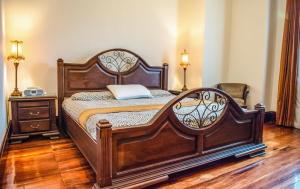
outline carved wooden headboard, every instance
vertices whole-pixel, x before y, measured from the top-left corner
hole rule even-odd
[[[74,93],[86,91],[101,91],[106,90],[106,86],[110,84],[141,84],[149,88],[163,89],[167,90],[168,86],[168,65],[163,63],[163,67],[156,67],[150,66],[138,55],[126,49],[111,49],[99,53],[83,64],[66,63],[61,59],[57,59],[58,70],[57,68],[58,80],[58,92],[59,116],[61,116],[61,104],[65,97],[69,97]]]

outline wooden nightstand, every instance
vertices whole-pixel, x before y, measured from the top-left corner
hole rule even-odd
[[[10,101],[11,105],[12,117],[12,123],[11,127],[12,133],[10,139],[11,143],[19,143],[33,135],[42,135],[51,139],[59,138],[59,132],[57,128],[56,121],[56,109],[55,104],[56,96],[41,96],[39,97],[10,97],[9,101]]]

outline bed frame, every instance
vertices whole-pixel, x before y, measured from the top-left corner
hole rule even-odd
[[[167,180],[171,174],[186,170],[229,157],[241,157],[263,153],[266,147],[262,142],[263,125],[265,108],[260,104],[255,105],[255,110],[247,111],[241,109],[229,95],[217,89],[205,88],[195,89],[184,92],[168,103],[150,122],[143,126],[127,128],[115,128],[106,120],[100,120],[97,126],[97,136],[96,141],[74,120],[62,108],[62,103],[65,97],[69,97],[76,92],[87,91],[99,91],[106,90],[106,84],[141,84],[150,88],[167,90],[168,76],[168,65],[164,64],[160,67],[149,66],[142,58],[134,53],[124,49],[111,49],[98,54],[84,64],[64,63],[63,59],[58,59],[58,92],[59,122],[60,128],[69,135],[90,164],[96,174],[96,182],[93,188],[143,188]],[[196,98],[205,108],[206,114],[202,115],[198,112],[199,118],[189,114],[178,117],[182,100],[188,97]],[[190,122],[194,118],[200,122],[192,127]],[[213,98],[214,106],[209,104]]]

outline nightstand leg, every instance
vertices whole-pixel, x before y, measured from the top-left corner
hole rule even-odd
[[[25,140],[29,138],[29,135],[24,135],[22,136],[11,136],[9,140],[10,144],[16,144],[21,143]]]
[[[60,133],[58,132],[53,132],[49,133],[41,134],[45,137],[47,137],[52,140],[57,139],[61,138],[60,137]]]

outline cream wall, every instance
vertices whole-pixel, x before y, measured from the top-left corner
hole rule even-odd
[[[204,58],[202,75],[203,77],[203,86],[210,87],[220,82],[236,82],[247,83],[250,87],[250,94],[248,98],[248,104],[251,108],[257,103],[264,103],[268,111],[276,111],[277,92],[281,51],[285,9],[286,0],[223,0],[207,0],[205,3],[205,29],[203,58]]]
[[[280,65],[281,54],[282,42],[284,26],[285,16],[286,0],[272,0],[271,3],[270,23],[269,44],[269,54],[267,74],[266,87],[266,92],[265,96],[266,102],[267,107],[272,111],[276,111],[277,102],[278,86],[279,75]]]
[[[231,27],[231,0],[206,0],[205,7],[205,34],[203,60],[204,58],[203,71],[203,86],[208,87],[214,87],[218,83],[224,81],[225,75],[227,68],[227,62],[229,50],[230,31]]]
[[[249,96],[249,105],[252,107],[259,102],[265,103],[265,87],[268,56],[268,45],[269,23],[270,0],[232,0],[231,15],[231,19],[230,40],[228,46],[230,50],[228,60],[228,66],[226,71],[225,82],[238,82],[247,83],[250,87],[251,92]]]
[[[3,49],[4,51],[3,44],[4,37],[3,18],[3,11],[2,0],[0,0],[0,149],[1,147],[1,146],[7,126],[6,110],[5,99],[5,95],[4,78],[5,70],[3,54]]]
[[[177,42],[179,21],[178,16],[181,9],[178,5],[181,1],[173,0],[125,0],[91,0],[87,1],[83,0],[50,0],[46,1],[34,0],[4,0],[6,28],[7,37],[6,46],[8,48],[8,41],[12,39],[24,40],[24,52],[26,59],[26,63],[20,65],[20,74],[19,85],[22,90],[30,86],[39,86],[45,89],[49,93],[56,93],[56,59],[60,57],[64,58],[66,62],[84,62],[90,57],[103,50],[116,47],[129,49],[140,55],[151,65],[162,65],[163,61],[170,63],[170,76],[174,79],[170,79],[170,88],[177,88],[178,84],[177,81],[176,65],[178,49],[182,49],[185,47],[179,47]],[[13,90],[13,66],[9,65],[8,79],[9,83],[9,91]],[[199,0],[186,0],[188,5],[195,3],[202,2]],[[198,57],[191,57],[200,65]],[[201,38],[196,35],[196,40]],[[194,32],[197,32],[197,27]]]
[[[189,88],[205,86],[209,87],[221,82],[243,82],[249,84],[251,88],[249,103],[250,107],[259,102],[266,103],[268,110],[276,108],[277,85],[282,31],[284,19],[284,10],[285,0],[158,0],[91,0],[87,1],[83,0],[3,0],[5,11],[5,26],[6,38],[5,45],[7,50],[11,39],[24,40],[24,51],[26,62],[20,65],[20,74],[19,85],[22,90],[30,86],[39,86],[45,89],[49,93],[56,93],[56,58],[64,58],[66,62],[75,62],[82,63],[95,54],[105,49],[118,47],[130,49],[140,55],[151,65],[160,65],[164,62],[168,62],[170,66],[170,73],[169,88],[178,89],[182,87],[182,70],[178,65],[180,61],[180,53],[186,48],[190,54],[191,65],[188,69],[187,83]],[[13,65],[8,65],[8,92],[13,90],[14,74]]]
[[[224,61],[225,68],[224,70],[224,82],[243,82],[250,85],[249,106],[253,107],[256,103],[260,102],[265,104],[268,111],[276,111],[277,95],[278,82],[280,62],[282,39],[285,15],[285,8],[286,0],[254,0],[250,1],[244,0],[231,0],[231,14],[227,18],[231,20],[228,21],[230,29],[229,28],[230,35],[225,43],[228,46],[224,47],[229,50],[228,57]]]
[[[176,54],[177,58],[176,65],[179,80],[178,81],[179,87],[176,89],[181,89],[183,85],[183,69],[179,66],[180,60],[180,55],[185,48],[187,50],[190,56],[190,65],[187,70],[187,84],[188,88],[202,87],[203,81],[203,74],[202,76],[204,62],[203,58],[204,52],[204,36],[205,38],[204,29],[206,24],[204,19],[206,10],[205,9],[206,0],[179,0],[178,5],[179,9],[177,18],[178,20],[177,30],[178,35],[177,42],[177,52]]]

